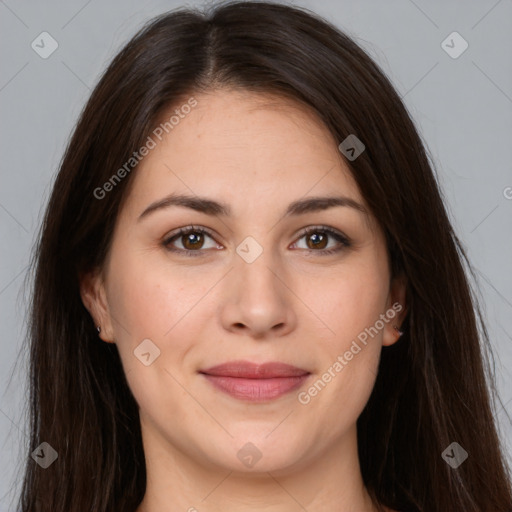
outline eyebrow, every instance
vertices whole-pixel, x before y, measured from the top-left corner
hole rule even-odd
[[[222,216],[229,217],[232,213],[230,206],[224,203],[205,197],[180,194],[172,194],[149,205],[139,216],[138,221],[156,211],[174,206],[178,206],[188,208],[201,213],[214,216]],[[310,197],[298,200],[290,203],[284,215],[286,217],[321,211],[334,207],[349,207],[354,209],[368,217],[368,212],[364,206],[351,198],[343,196],[326,196],[324,197]]]

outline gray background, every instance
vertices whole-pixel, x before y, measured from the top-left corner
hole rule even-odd
[[[506,414],[512,411],[512,199],[507,199],[505,190],[512,185],[512,0],[453,1],[395,0],[384,2],[376,0],[308,0],[293,2],[316,11],[353,36],[377,60],[401,94],[431,152],[456,231],[466,247],[478,275],[478,283],[495,354],[498,387],[505,409],[498,403],[496,413],[509,457],[512,452],[512,426]],[[27,291],[23,288],[31,250],[50,188],[67,140],[82,107],[107,63],[143,22],[157,14],[181,5],[203,5],[199,2],[161,1],[140,2],[136,1],[0,1],[1,67],[0,73],[1,147],[0,230],[0,318],[1,322],[0,395],[0,510],[13,510],[12,502],[18,489],[22,464],[27,456],[23,444],[27,432],[24,418],[26,363],[24,359],[15,367],[18,354],[25,342]],[[49,32],[60,46],[48,59],[42,59],[30,46],[43,30]],[[453,60],[440,45],[455,30],[470,44],[464,53]]]

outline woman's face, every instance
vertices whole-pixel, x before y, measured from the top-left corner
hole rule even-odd
[[[312,113],[284,100],[248,93],[223,90],[195,96],[198,104],[161,138],[135,171],[133,186],[119,215],[109,256],[101,275],[84,280],[81,293],[105,340],[116,342],[131,391],[139,406],[144,443],[172,457],[184,457],[206,466],[241,471],[286,471],[354,444],[356,421],[369,397],[375,381],[382,345],[391,345],[399,336],[392,326],[401,324],[404,284],[391,281],[384,236],[373,218],[365,213],[365,203],[330,133]],[[176,231],[193,225],[195,230],[185,236]],[[329,204],[324,198],[346,198]],[[173,205],[171,197],[183,197]]]

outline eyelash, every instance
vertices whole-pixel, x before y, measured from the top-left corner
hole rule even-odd
[[[305,228],[297,240],[297,241],[305,237],[314,233],[321,233],[326,234],[338,241],[342,245],[334,248],[317,250],[313,249],[302,249],[312,253],[318,253],[321,255],[330,255],[341,251],[352,246],[350,240],[339,232],[326,226],[319,225]],[[181,228],[164,239],[163,245],[168,251],[182,254],[193,257],[202,256],[205,250],[201,249],[196,250],[180,249],[171,247],[172,242],[182,236],[192,233],[206,234],[213,239],[213,235],[209,229],[192,226]]]

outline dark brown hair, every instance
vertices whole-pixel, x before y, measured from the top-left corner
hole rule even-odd
[[[407,280],[407,315],[399,343],[383,349],[375,388],[357,424],[362,478],[374,501],[403,512],[418,511],[510,512],[512,505],[509,475],[492,414],[490,389],[494,390],[486,352],[489,338],[468,279],[471,267],[450,222],[426,150],[403,103],[382,71],[350,37],[306,10],[275,3],[236,2],[215,6],[206,12],[179,10],[152,19],[117,55],[100,80],[83,111],[62,160],[35,250],[30,338],[30,453],[42,442],[48,442],[58,453],[58,460],[45,470],[28,457],[19,507],[22,512],[98,512],[133,512],[144,497],[146,473],[137,405],[126,381],[115,344],[102,343],[79,295],[79,275],[102,266],[108,252],[115,222],[135,170],[128,174],[105,198],[97,199],[94,194],[144,142],[166,110],[192,95],[222,87],[268,93],[295,100],[315,110],[338,142],[354,133],[367,146],[362,155],[348,165],[369,207],[386,236],[393,275],[404,274]],[[469,453],[469,458],[455,470],[444,461],[440,454],[455,440]]]

